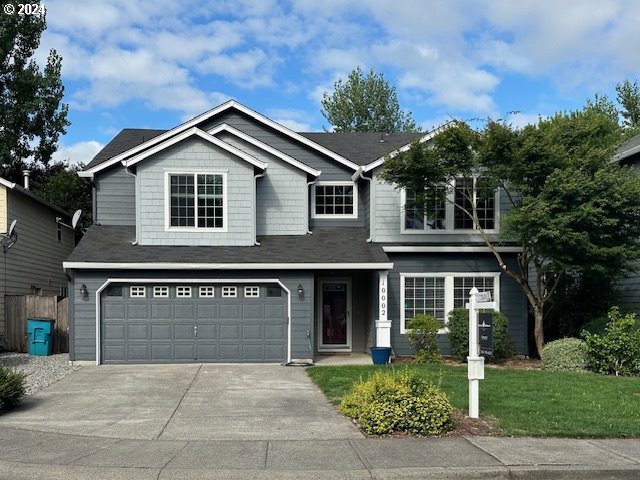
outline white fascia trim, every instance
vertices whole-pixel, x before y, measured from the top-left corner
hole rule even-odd
[[[399,154],[408,151],[410,148],[412,143],[409,143],[390,153],[368,164],[363,167],[363,171],[366,172],[370,171],[382,165],[387,157],[393,158]],[[439,133],[448,126],[450,122],[449,122],[427,133],[419,139],[419,143],[423,143],[432,139]]]
[[[310,167],[300,162],[294,158],[251,136],[225,123],[208,130],[208,134],[215,135],[223,131],[227,132],[265,151],[270,154],[279,158],[295,167],[304,171],[307,173],[316,177],[320,176],[321,172]]]
[[[276,283],[287,293],[287,318],[288,330],[287,353],[287,363],[291,363],[291,357],[292,327],[291,323],[292,310],[291,291],[286,287],[282,281],[276,278],[254,279],[188,279],[164,278],[160,279],[156,278],[151,279],[147,278],[108,278],[96,291],[96,365],[100,365],[101,361],[101,338],[100,334],[101,330],[101,307],[101,293],[106,287],[112,283],[134,282],[141,283],[209,283]]]
[[[161,151],[192,136],[197,136],[208,142],[217,146],[263,170],[267,168],[267,164],[261,161],[241,150],[196,127],[194,127],[161,143],[137,155],[122,161],[123,165],[128,168],[134,165],[148,157]]]
[[[393,263],[196,263],[117,263],[95,262],[63,262],[63,269],[109,269],[138,270],[311,270],[315,269],[320,270],[337,270],[341,269],[346,270],[350,269],[367,270],[388,270],[393,269]]]
[[[9,182],[9,181],[5,179],[0,177],[0,185],[2,185],[10,189],[14,189],[14,188],[16,185],[16,183]]]
[[[302,143],[319,152],[324,154],[355,171],[358,166],[354,163],[326,148],[285,127],[250,109],[234,100],[229,100],[221,105],[201,114],[185,123],[174,128],[152,139],[117,155],[105,162],[83,172],[87,176],[91,175],[127,158],[185,131],[201,122],[205,121],[214,116],[231,108],[235,108],[262,123]]]
[[[405,245],[403,246],[382,246],[384,253],[489,253],[492,251],[486,246],[452,246],[454,245],[412,246]],[[499,246],[495,249],[500,253],[520,253],[523,248],[516,246]]]
[[[613,156],[613,160],[615,161],[619,161],[624,159],[637,153],[640,152],[640,145],[635,146],[629,149],[619,153]]]

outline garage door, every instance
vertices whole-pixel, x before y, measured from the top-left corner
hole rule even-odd
[[[102,363],[169,363],[192,362],[285,362],[287,338],[286,311],[286,296],[278,285],[255,284],[251,285],[198,285],[157,283],[153,284],[112,284],[102,293],[101,358]]]

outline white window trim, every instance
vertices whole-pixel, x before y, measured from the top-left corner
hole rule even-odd
[[[130,292],[129,294],[130,298],[146,298],[146,286],[133,285],[131,286],[130,287]],[[134,294],[134,291],[139,292]],[[141,294],[138,293],[141,292]]]
[[[215,288],[212,286],[200,286],[199,289],[199,297],[202,298],[214,298],[215,296]],[[204,295],[203,292],[207,292]],[[211,294],[207,293],[211,291]]]
[[[237,287],[235,286],[222,286],[222,297],[225,298],[237,298]]]
[[[446,228],[442,229],[407,229],[405,222],[406,189],[402,188],[400,194],[400,228],[401,234],[412,235],[429,235],[454,234],[473,235],[478,234],[478,228],[468,229],[454,229],[454,216],[455,206],[451,201],[447,201],[445,207],[446,211],[445,216],[445,224]],[[488,234],[498,234],[500,229],[499,223],[500,215],[500,187],[495,191],[494,228],[483,230]],[[452,200],[456,192],[452,192],[448,197]]]
[[[445,303],[444,307],[445,314],[445,327],[439,330],[437,334],[445,334],[450,331],[446,326],[448,322],[448,315],[454,308],[454,277],[494,277],[494,296],[493,300],[500,309],[500,272],[438,272],[438,273],[424,272],[420,273],[400,273],[400,334],[406,334],[407,330],[405,324],[406,320],[405,315],[405,278],[421,278],[425,277],[434,278],[445,278]]]
[[[244,297],[247,298],[259,298],[260,296],[260,287],[258,286],[245,286],[244,289]]]
[[[170,232],[227,232],[229,219],[228,212],[228,196],[227,173],[219,170],[199,170],[195,171],[179,170],[174,171],[168,170],[165,173],[164,199],[165,207],[165,231]],[[198,175],[221,175],[223,178],[223,228],[209,227],[197,227],[197,178],[194,178],[194,188],[196,189],[195,218],[195,227],[187,227],[171,226],[171,208],[170,185],[170,175],[189,175],[195,177]]]
[[[154,286],[153,289],[153,297],[156,298],[168,298],[169,296],[169,287],[167,286]]]
[[[358,219],[358,190],[357,183],[349,181],[321,181],[313,184],[311,199],[311,218],[318,219]],[[353,186],[353,214],[316,214],[316,186]]]
[[[190,286],[177,286],[176,289],[176,298],[191,298],[192,296],[192,287]]]

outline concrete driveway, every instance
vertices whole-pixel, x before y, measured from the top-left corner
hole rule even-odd
[[[320,440],[363,438],[362,434],[330,405],[302,368],[273,365],[235,365],[189,364],[185,365],[104,366],[89,366],[24,400],[19,407],[0,417],[0,426],[38,431],[112,438],[150,440]]]

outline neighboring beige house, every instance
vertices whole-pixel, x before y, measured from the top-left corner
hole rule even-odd
[[[75,233],[69,226],[71,222],[71,214],[55,206],[28,190],[28,176],[26,176],[24,187],[0,177],[0,232],[5,238],[12,222],[16,219],[15,242],[8,250],[4,246],[0,252],[3,257],[0,261],[0,345],[6,337],[5,295],[50,295],[67,296],[67,279],[61,264],[69,255],[75,246]]]

